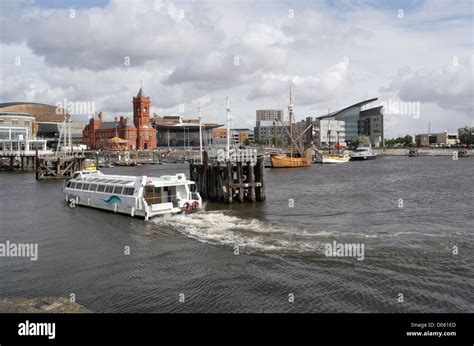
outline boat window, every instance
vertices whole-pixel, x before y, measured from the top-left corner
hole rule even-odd
[[[71,184],[71,188],[74,189],[76,188],[76,183],[74,182],[72,183]]]
[[[71,187],[71,182],[69,181],[66,186],[67,187]]]
[[[107,186],[103,185],[99,185],[97,191],[98,192],[104,192],[105,191],[105,187]]]
[[[117,194],[122,194],[123,187],[121,186],[115,186],[113,191],[115,191],[112,193]]]
[[[96,191],[97,185],[95,184],[91,184],[89,190],[92,191]]]
[[[112,186],[108,185],[107,187],[106,185],[106,192],[108,193],[112,193],[114,186]]]
[[[126,195],[131,195],[129,196],[133,195],[134,191],[134,188],[126,188],[128,187],[124,188],[123,194]]]
[[[80,189],[78,190],[82,189],[83,183],[78,183],[77,182],[76,189]]]
[[[83,186],[83,190],[89,190],[89,188],[90,184],[84,184]]]

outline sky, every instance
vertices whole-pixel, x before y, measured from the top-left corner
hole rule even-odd
[[[106,119],[132,114],[132,100],[142,84],[145,94],[151,98],[151,110],[159,116],[180,114],[186,117],[197,117],[197,102],[201,104],[204,121],[225,123],[226,97],[230,97],[233,128],[254,128],[256,109],[287,109],[290,86],[294,97],[294,112],[296,120],[323,115],[369,98],[379,98],[369,106],[384,105],[385,138],[427,132],[457,131],[460,126],[474,126],[474,1],[409,1],[280,1],[276,0],[232,1],[99,0],[67,1],[19,1],[3,0],[0,4],[0,103],[21,101],[54,104],[72,102],[92,105],[96,112],[103,111]],[[86,122],[92,114],[73,112],[73,121]]]

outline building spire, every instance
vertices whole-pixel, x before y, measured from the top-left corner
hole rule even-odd
[[[144,93],[142,88],[143,80],[141,80],[140,89],[137,95],[137,97],[141,97],[143,96],[144,98]]]

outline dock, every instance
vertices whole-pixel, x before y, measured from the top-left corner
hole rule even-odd
[[[34,151],[26,152],[28,151],[0,151],[0,170],[13,171],[34,171],[35,169],[36,156]]]
[[[235,200],[241,203],[262,201],[266,200],[264,176],[264,163],[263,156],[258,156],[255,150],[236,150],[228,154],[225,149],[216,152],[210,151],[204,151],[203,154],[202,164],[196,161],[190,163],[190,177],[196,184],[196,191],[200,193],[203,199],[218,202],[233,203]]]
[[[52,154],[46,154],[40,155],[38,152],[35,157],[36,161],[36,179],[39,180],[64,179],[68,179],[72,178],[75,172],[83,169],[84,162],[86,158],[83,152],[56,152]]]

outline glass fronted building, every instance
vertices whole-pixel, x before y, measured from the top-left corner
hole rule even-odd
[[[338,111],[316,118],[321,120],[322,119],[331,118],[337,120],[344,121],[345,125],[345,140],[348,145],[358,136],[366,136],[370,139],[372,146],[377,147],[383,146],[384,139],[383,122],[383,106],[378,106],[366,109],[362,109],[373,102],[378,100],[378,98],[373,98],[355,104]]]

